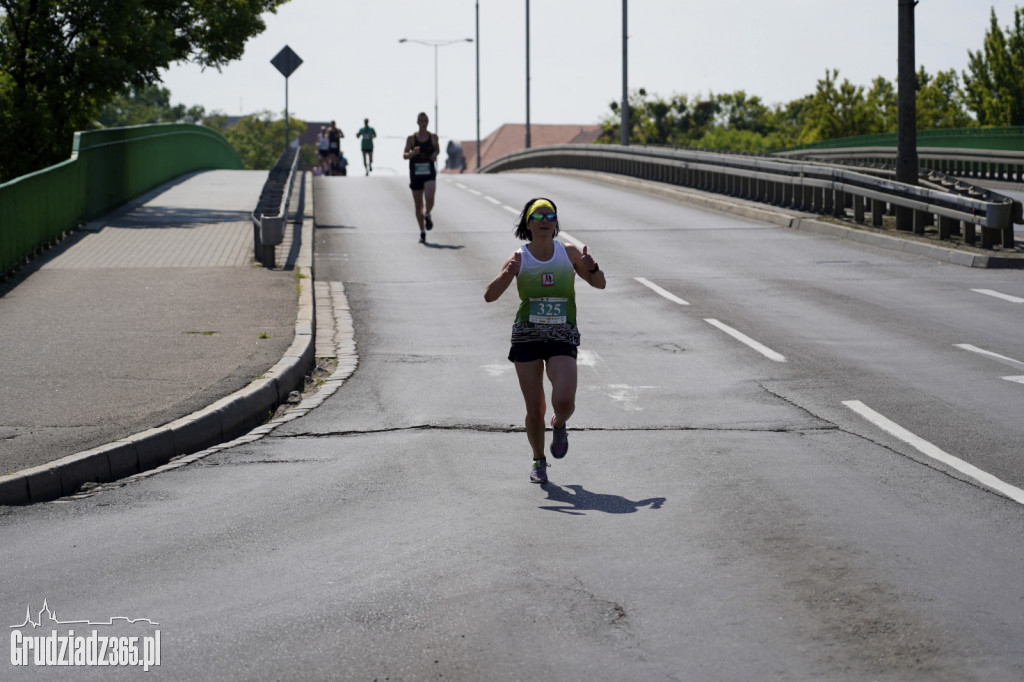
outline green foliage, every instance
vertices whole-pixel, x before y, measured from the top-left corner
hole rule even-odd
[[[198,106],[187,108],[181,104],[171,106],[170,90],[152,84],[139,88],[130,88],[125,92],[116,96],[101,109],[97,118],[98,124],[104,127],[116,127],[158,123],[201,123],[205,116],[204,107]]]
[[[768,105],[744,92],[692,97],[675,94],[668,98],[650,95],[642,88],[630,93],[630,143],[666,145],[749,152],[766,151],[835,138],[895,132],[898,126],[897,89],[892,82],[879,75],[867,88],[840,79],[838,70],[827,70],[813,93],[783,105]],[[1024,8],[1014,9],[1013,25],[1001,30],[993,7],[990,25],[981,50],[968,52],[968,70],[959,75],[954,69],[930,75],[923,66],[916,73],[916,113],[918,129],[1024,125]],[[620,141],[620,103],[610,103],[612,114],[601,121],[603,132],[599,142],[612,143]]]
[[[0,102],[0,182],[69,158],[74,131],[90,128],[102,107],[128,88],[141,89],[158,82],[160,70],[174,63],[191,61],[216,69],[243,55],[245,41],[265,28],[261,14],[273,11],[286,0],[31,0],[0,0]]]
[[[917,88],[916,105],[917,127],[921,129],[946,128],[958,128],[975,126],[979,123],[970,115],[968,102],[957,73],[953,70],[938,73],[933,77],[929,76],[922,66],[917,75]]]
[[[275,119],[270,111],[264,111],[257,114],[245,117],[229,127],[224,127],[225,118],[220,114],[203,121],[208,126],[221,128],[226,138],[239,154],[247,170],[269,170],[281,155],[284,149],[285,137],[285,122],[283,118]],[[289,116],[289,142],[296,140],[307,127],[306,122]]]
[[[842,84],[837,84],[838,70],[827,71],[824,78],[818,81],[815,93],[808,102],[804,114],[803,125],[799,135],[798,143],[811,143],[827,139],[879,132],[877,112],[871,108],[867,101],[863,87],[854,85],[844,78]]]
[[[969,51],[968,69],[963,75],[966,102],[980,124],[986,126],[1024,125],[1024,9],[1016,8],[1014,14],[1014,24],[1004,32],[999,26],[994,8],[992,8],[989,28],[982,49],[976,52]]]
[[[768,107],[756,96],[752,97],[741,91],[735,93],[694,98],[676,94],[669,100],[650,95],[642,88],[630,93],[630,142],[642,144],[684,146],[713,149],[743,151],[763,151],[785,143],[793,134],[786,132],[793,126],[787,123],[789,112],[784,109]],[[609,105],[614,114],[602,121],[603,133],[599,142],[612,143],[619,141],[620,118],[618,102]]]

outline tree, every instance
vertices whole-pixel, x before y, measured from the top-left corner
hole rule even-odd
[[[284,148],[285,122],[283,118],[275,120],[271,112],[264,111],[257,114],[242,118],[237,123],[222,129],[225,137],[238,153],[246,169],[251,170],[269,170],[281,155]],[[307,126],[305,122],[289,116],[289,142],[298,138]],[[219,114],[204,121],[209,126],[222,128],[225,117]]]
[[[976,116],[979,124],[986,126],[1024,125],[1024,9],[1016,8],[1014,14],[1014,24],[1004,32],[999,26],[994,8],[991,8],[990,27],[986,35],[982,49],[976,52],[968,51],[969,58],[968,69],[963,75],[967,106]]]
[[[933,78],[921,66],[917,75],[916,117],[918,130],[938,128],[960,128],[974,126],[978,124],[970,115],[967,108],[965,96],[956,71],[952,69],[937,73]]]
[[[0,0],[0,165],[0,182],[68,158],[74,131],[90,127],[101,107],[127,88],[140,89],[159,82],[159,71],[176,62],[193,61],[205,67],[218,68],[243,55],[246,39],[265,30],[262,13],[273,12],[286,0],[41,0]]]
[[[807,104],[804,121],[804,126],[800,133],[800,143],[810,143],[828,139],[880,132],[880,113],[869,105],[862,86],[855,86],[846,79],[837,86],[838,70],[829,70],[823,79],[818,81],[816,91]]]
[[[676,95],[667,100],[655,95],[649,96],[644,88],[631,92],[629,99],[631,128],[629,138],[632,143],[658,145],[687,146],[704,135],[714,124],[721,107],[716,97],[690,100],[686,95]],[[618,102],[613,102],[609,105],[613,115],[602,121],[602,142],[618,141],[619,137],[620,120]]]
[[[717,97],[719,112],[717,124],[721,127],[736,131],[748,131],[762,136],[768,133],[772,125],[769,108],[762,101],[760,97],[755,96],[751,97],[744,91],[738,91],[731,94],[724,94]]]
[[[895,132],[898,127],[898,96],[895,84],[881,76],[877,76],[865,96],[867,106],[875,112],[874,129],[865,134],[880,132]]]
[[[96,121],[103,127],[115,127],[170,122],[201,123],[205,116],[205,109],[199,105],[188,108],[183,104],[171,105],[171,94],[167,88],[151,85],[140,88],[130,88],[125,92],[116,96],[100,110]]]

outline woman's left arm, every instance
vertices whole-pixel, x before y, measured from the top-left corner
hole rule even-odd
[[[574,245],[570,244],[565,244],[566,252],[577,274],[589,284],[593,287],[600,289],[604,289],[606,285],[605,275],[592,255],[588,253],[588,248],[584,245],[581,250]]]

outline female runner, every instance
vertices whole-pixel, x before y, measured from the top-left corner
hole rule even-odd
[[[581,339],[576,324],[576,309],[574,283],[577,275],[594,288],[605,289],[605,275],[585,246],[581,249],[554,239],[559,230],[556,205],[550,199],[539,197],[527,202],[516,226],[515,236],[527,242],[506,260],[499,275],[487,285],[484,296],[486,302],[496,301],[516,279],[520,303],[513,325],[509,360],[514,363],[526,407],[525,427],[533,455],[530,481],[541,484],[548,482],[546,457],[544,452],[546,406],[543,379],[545,371],[551,384],[551,401],[553,412],[550,422],[553,434],[550,452],[554,458],[563,458],[568,450],[567,422],[575,410],[575,397],[577,386],[577,348]]]

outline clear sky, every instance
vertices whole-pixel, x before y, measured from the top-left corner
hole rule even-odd
[[[335,121],[347,136],[343,148],[353,162],[359,146],[352,137],[367,116],[379,135],[377,168],[400,167],[403,138],[416,129],[416,113],[426,111],[445,144],[449,138],[471,140],[476,138],[476,44],[463,41],[474,37],[477,0],[291,0],[266,17],[267,31],[249,41],[243,58],[218,72],[189,65],[174,66],[163,75],[174,102],[233,115],[284,110],[285,80],[269,61],[287,44],[305,61],[288,80],[290,114],[307,121]],[[840,77],[866,87],[876,75],[896,81],[898,0],[628,0],[628,85],[664,96],[744,91],[774,105],[810,94],[827,69],[839,69]],[[531,0],[530,7],[530,122],[594,124],[611,113],[607,104],[622,97],[622,0]],[[480,137],[507,123],[523,123],[526,118],[526,0],[479,0]],[[915,10],[917,64],[931,72],[967,69],[968,51],[981,49],[991,11],[994,7],[1001,27],[1010,26],[1017,2],[1010,0],[921,0]],[[439,121],[434,122],[436,52],[437,61]],[[459,41],[436,48],[411,41]]]

